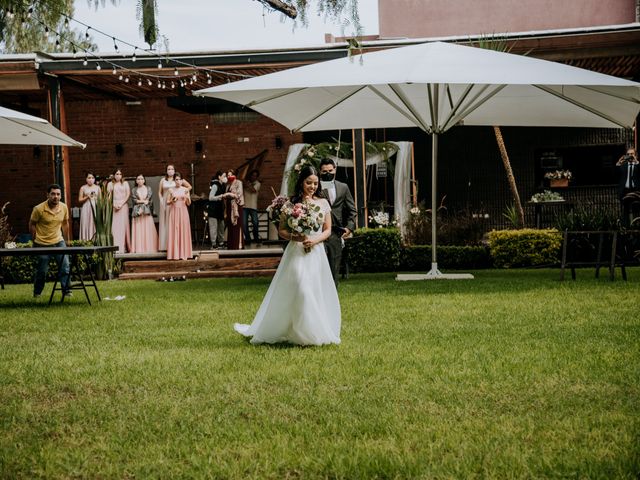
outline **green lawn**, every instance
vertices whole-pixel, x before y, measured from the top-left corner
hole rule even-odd
[[[103,296],[127,295],[124,301],[104,301],[89,308],[77,291],[71,302],[46,308],[46,299],[32,300],[30,285],[10,285],[0,293],[0,478],[401,478],[637,478],[640,473],[640,269],[632,269],[627,282],[593,278],[592,271],[580,271],[577,281],[558,282],[558,270],[478,271],[474,281],[396,282],[392,274],[354,275],[339,287],[343,318],[342,345],[326,347],[253,346],[232,330],[233,321],[250,322],[269,284],[265,279],[192,280],[187,282],[115,281],[101,284]]]

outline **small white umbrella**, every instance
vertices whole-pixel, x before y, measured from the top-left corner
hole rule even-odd
[[[56,128],[44,119],[19,112],[6,108],[0,106],[0,144],[31,145],[49,145],[74,146],[85,148],[86,145],[75,140],[65,134]]]
[[[617,128],[632,126],[640,108],[640,84],[622,79],[552,62],[506,53],[439,42],[434,42],[364,54],[361,60],[345,58],[310,65],[201,90],[197,94],[219,98],[245,105],[281,123],[293,131],[310,131],[361,128],[417,127],[432,135],[432,267],[428,277],[439,277],[436,253],[436,219],[437,137],[455,125],[558,126]]]

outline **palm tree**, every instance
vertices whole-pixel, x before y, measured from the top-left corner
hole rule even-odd
[[[519,227],[524,227],[525,222],[523,209],[519,194],[515,177],[511,165],[509,157],[501,130],[500,126],[493,126],[493,129],[506,173],[507,179],[514,201],[514,205],[517,215]],[[485,36],[479,40],[477,47],[481,48],[503,52],[509,52],[511,49],[506,40],[501,38]]]

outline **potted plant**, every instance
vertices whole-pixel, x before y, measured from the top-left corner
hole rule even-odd
[[[572,177],[571,171],[567,170],[558,170],[554,171],[545,173],[544,178],[549,180],[551,187],[560,188],[568,187],[569,181]]]

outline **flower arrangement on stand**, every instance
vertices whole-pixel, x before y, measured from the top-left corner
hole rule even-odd
[[[390,218],[390,214],[381,210],[379,211],[373,211],[373,214],[368,217],[370,223],[372,228],[383,228],[398,227],[398,222],[396,217]]]
[[[550,186],[555,187],[567,187],[569,182],[572,177],[571,171],[567,170],[555,170],[557,171],[549,172],[545,173],[544,178],[550,181]]]

